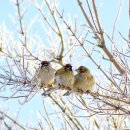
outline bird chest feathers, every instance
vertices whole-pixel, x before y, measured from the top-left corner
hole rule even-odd
[[[63,73],[61,74],[56,76],[56,79],[57,83],[58,83],[65,86],[70,87],[72,86],[74,81],[74,77],[72,72],[65,72],[67,73]]]
[[[44,84],[48,83],[46,84],[52,84],[54,81],[55,72],[53,68],[49,67],[45,67],[47,68],[42,68],[42,70],[40,74],[41,80]]]
[[[75,76],[75,80],[73,90],[77,92],[81,92],[84,93],[88,90],[91,90],[93,85],[94,85],[95,82],[94,81],[92,75],[88,75],[87,73],[80,73]]]
[[[83,73],[79,74],[78,73],[75,77],[75,79],[74,86],[79,87],[81,86],[83,88],[87,85],[88,81],[87,83],[87,75]]]

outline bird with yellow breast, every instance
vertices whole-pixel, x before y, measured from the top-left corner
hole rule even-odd
[[[71,90],[73,88],[74,80],[74,75],[72,70],[72,66],[69,64],[67,64],[61,68],[57,70],[55,75],[56,83],[59,87],[59,88],[67,90]]]
[[[95,83],[95,79],[92,74],[91,74],[89,69],[84,66],[80,66],[76,71],[77,71],[77,74],[75,76],[74,85],[73,86],[73,90],[74,92],[85,93],[89,90],[93,90],[92,89]]]

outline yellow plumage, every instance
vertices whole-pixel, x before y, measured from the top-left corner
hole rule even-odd
[[[62,89],[71,90],[73,86],[74,80],[74,75],[72,70],[72,66],[70,64],[66,64],[65,66],[57,70],[55,75],[56,77],[56,82],[60,87]]]
[[[83,66],[80,66],[77,70],[76,69],[77,73],[75,76],[74,85],[73,86],[73,90],[74,92],[85,93],[88,91],[86,90],[91,90],[93,87],[95,83],[95,79],[94,78],[90,72],[91,71],[87,68]]]

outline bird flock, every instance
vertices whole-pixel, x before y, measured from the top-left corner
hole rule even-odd
[[[77,69],[76,70],[77,74],[75,75],[74,75],[71,64],[67,64],[60,68],[61,69],[56,70],[51,66],[50,62],[46,61],[42,61],[40,64],[40,66],[33,77],[31,81],[32,86],[33,85],[40,86],[40,88],[50,88],[46,91],[56,90],[55,89],[67,90],[67,92],[63,95],[69,95],[74,92],[77,93],[83,94],[88,92],[88,91],[92,90],[93,87],[95,83],[95,79],[88,68],[84,66],[81,66]]]

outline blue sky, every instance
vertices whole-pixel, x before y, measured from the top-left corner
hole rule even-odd
[[[112,29],[115,19],[116,14],[119,7],[119,0],[96,0],[97,4],[98,6],[99,4],[99,15],[101,23],[105,29],[107,33],[111,35],[112,33]],[[39,95],[38,95],[24,106],[24,107],[21,108],[17,102],[17,101],[12,100],[12,101],[10,100],[6,102],[2,102],[1,100],[2,105],[4,103],[6,107],[6,105],[10,105],[10,112],[8,113],[15,113],[17,108],[18,109],[21,109],[21,111],[19,116],[23,122],[25,122],[27,121],[30,114],[30,110],[31,110],[35,113],[32,114],[36,117],[37,114],[36,111],[42,111],[43,107]],[[11,15],[11,16],[15,17],[16,13],[14,7],[14,5],[8,0],[1,0],[0,9],[0,24],[2,24],[4,22],[8,27],[10,31],[14,31],[15,32],[12,22],[9,16]],[[73,16],[76,15],[77,15],[79,19],[79,22],[83,22],[84,20],[84,19],[78,6],[76,0],[62,0],[60,8],[62,10],[64,7],[64,12],[66,17],[71,16],[73,20]],[[129,21],[128,16],[128,1],[126,0],[124,0],[124,3],[120,14],[120,18],[117,24],[116,30],[116,34],[118,34],[119,31],[121,31],[123,35],[127,37],[129,25],[128,26]],[[26,17],[25,22],[27,24],[37,11],[36,10],[34,7],[30,7],[29,12]],[[39,25],[35,25],[33,29],[32,28],[32,33],[36,30],[44,34],[41,30]],[[121,43],[121,42],[119,37],[115,37],[117,40],[117,42]],[[38,119],[34,118],[33,118],[34,122]],[[102,3],[102,5],[101,5],[98,3]],[[40,1],[42,0],[38,0]],[[121,46],[123,46],[122,44]]]
[[[115,0],[111,2],[107,0],[99,0],[95,1],[99,4],[97,4],[99,7],[99,12],[100,20],[103,26],[107,31],[111,33],[112,32],[112,28],[108,27],[114,24],[115,17],[117,13],[118,7],[119,9],[119,4],[120,4],[119,0]],[[15,12],[16,14],[13,4],[9,1],[11,0],[1,0],[0,9],[0,21],[2,24],[3,20],[8,26],[9,28],[11,25],[11,21],[9,15],[15,16]],[[81,19],[83,18],[80,12],[80,10],[77,4],[76,0],[68,0],[64,1],[61,1],[60,9],[64,9],[62,8],[66,9],[64,10],[65,14],[70,15],[79,15],[77,16],[82,18]],[[118,30],[123,30],[124,33],[128,31],[128,29],[127,31],[129,25],[128,24],[128,2],[129,1],[125,0],[120,14],[120,19],[117,24],[119,28]],[[24,20],[31,18],[36,11],[34,8],[33,9],[29,9],[30,13],[29,11],[28,17]],[[42,0],[38,0],[40,1]],[[123,23],[123,27],[122,25]]]

